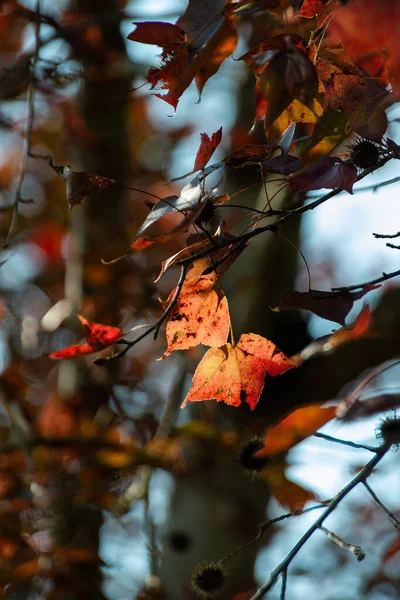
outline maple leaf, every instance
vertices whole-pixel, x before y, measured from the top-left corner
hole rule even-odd
[[[196,156],[194,165],[193,172],[203,169],[210,159],[215,150],[221,142],[222,134],[222,127],[217,131],[218,132],[213,133],[211,138],[205,133],[201,133],[201,142]]]
[[[70,166],[57,166],[53,164],[52,159],[50,159],[50,165],[53,169],[66,183],[66,195],[70,210],[77,204],[81,204],[83,199],[87,196],[94,195],[115,184],[114,180],[106,177],[97,175],[93,173],[81,172],[76,172],[72,170]]]
[[[264,380],[267,373],[272,376],[280,375],[289,369],[300,366],[280,352],[274,343],[259,335],[250,333],[242,335],[236,345],[228,344],[208,350],[199,364],[193,376],[192,386],[183,403],[182,409],[188,402],[210,400],[222,401],[231,406],[238,406],[245,401],[253,411],[257,404],[264,386]]]
[[[219,282],[215,270],[206,275],[201,274],[210,263],[209,259],[199,259],[187,275],[177,300],[169,316],[166,332],[168,347],[162,358],[166,357],[174,350],[184,350],[200,344],[215,347],[220,346],[226,342],[229,333],[230,319],[227,299],[221,289],[214,289]],[[164,305],[168,305],[175,292],[174,289]]]
[[[48,358],[53,359],[68,359],[93,353],[108,347],[118,340],[122,338],[124,334],[121,329],[97,323],[91,322],[81,315],[77,314],[78,319],[80,320],[86,336],[87,344],[82,344],[72,345],[58,351],[53,352],[48,355]]]
[[[182,94],[194,79],[200,94],[207,80],[214,74],[225,59],[232,54],[236,46],[237,38],[233,23],[233,16],[231,7],[225,5],[224,0],[204,0],[200,3],[195,0],[189,0],[188,6],[184,14],[179,18],[175,24],[168,27],[166,23],[136,23],[136,30],[129,35],[129,39],[146,43],[156,43],[164,48],[162,56],[164,63],[160,68],[151,68],[148,73],[147,78],[151,85],[168,93],[159,93],[154,95],[169,103],[175,110]],[[161,39],[157,41],[157,33],[161,33]]]

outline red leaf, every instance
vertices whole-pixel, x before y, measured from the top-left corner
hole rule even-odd
[[[93,353],[103,349],[111,345],[122,337],[123,333],[121,329],[89,321],[78,313],[77,316],[81,322],[87,339],[88,344],[79,344],[70,346],[58,351],[50,353],[48,357],[51,359],[68,359]]]
[[[301,8],[297,15],[307,18],[311,18],[317,15],[322,13],[326,8],[326,4],[327,4],[326,0],[304,0]]]
[[[394,93],[399,97],[400,91],[400,47],[397,26],[399,15],[398,1],[394,0],[354,0],[347,6],[336,6],[333,12],[333,19],[329,28],[329,32],[332,39],[341,42],[348,56],[356,60],[364,55],[381,54],[385,57],[385,65],[393,86]]]
[[[182,408],[189,402],[214,399],[218,402],[222,401],[231,406],[238,406],[245,400],[253,411],[264,387],[264,380],[266,373],[272,376],[283,374],[287,370],[299,365],[288,358],[278,350],[275,344],[257,334],[243,334],[236,346],[226,344],[219,348],[211,348],[204,356],[194,374],[191,388],[184,401]]]
[[[156,87],[166,93],[154,95],[169,103],[175,110],[182,94],[195,78],[200,94],[209,77],[215,73],[223,61],[234,52],[236,44],[236,35],[232,11],[222,0],[202,1],[190,0],[186,11],[178,20],[174,26],[184,33],[188,41],[179,45],[165,45],[163,54],[164,64],[159,68],[153,68],[149,70],[147,77],[153,88]],[[155,39],[150,27],[145,28],[137,34],[144,37],[145,43],[148,43],[150,29],[150,40]],[[175,39],[176,28],[172,34],[171,28],[165,29],[161,27],[163,38],[171,36]],[[131,35],[135,38],[136,30]]]
[[[166,332],[168,347],[162,358],[166,357],[174,350],[184,350],[202,344],[214,347],[220,346],[226,342],[229,333],[230,319],[227,299],[221,289],[214,289],[219,282],[215,270],[206,276],[201,274],[209,264],[209,259],[197,260],[187,275],[177,301],[169,316]],[[173,290],[165,304],[169,303],[176,290]]]
[[[288,181],[293,192],[297,192],[313,190],[318,190],[322,188],[335,189],[342,189],[352,194],[353,185],[357,179],[357,169],[338,158],[332,157],[323,157],[311,165],[288,177]]]
[[[203,169],[210,159],[215,150],[221,142],[222,136],[222,127],[216,132],[212,134],[211,140],[206,133],[201,133],[201,140],[199,148],[196,157],[194,165],[193,172]]]
[[[181,46],[185,40],[185,33],[178,25],[164,22],[143,22],[139,23],[134,23],[136,29],[127,36],[127,39],[138,42],[157,45],[161,47],[166,51],[170,52],[175,48]]]

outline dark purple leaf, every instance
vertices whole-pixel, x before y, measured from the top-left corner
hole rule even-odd
[[[338,291],[334,292],[330,291],[310,290],[306,292],[290,291],[285,293],[282,298],[279,305],[279,310],[292,309],[302,309],[307,310],[327,320],[337,322],[344,327],[346,317],[352,308],[355,301],[360,299],[373,289],[380,287],[378,284],[377,286],[365,286],[360,292]]]
[[[323,157],[314,163],[298,172],[288,178],[292,191],[297,192],[313,190],[317,190],[321,188],[336,189],[342,189],[352,194],[353,185],[357,179],[357,169],[338,158],[330,157]]]

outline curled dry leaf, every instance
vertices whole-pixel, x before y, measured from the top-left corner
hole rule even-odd
[[[115,342],[122,338],[124,334],[121,329],[89,321],[81,315],[77,314],[77,315],[83,327],[87,341],[86,344],[71,345],[61,350],[53,352],[47,356],[51,359],[68,359],[97,352],[111,345]]]
[[[290,291],[285,293],[280,302],[278,309],[274,309],[275,311],[287,309],[302,309],[307,310],[325,319],[336,322],[344,326],[346,318],[353,306],[353,303],[361,298],[371,290],[379,288],[381,285],[367,285],[358,292],[350,292],[346,290],[331,291],[311,290],[307,292]]]
[[[201,133],[201,141],[197,153],[194,165],[193,172],[203,169],[210,159],[215,150],[221,142],[222,136],[222,126],[218,131],[212,134],[211,138],[205,133]]]
[[[53,164],[52,159],[50,159],[50,165],[53,169],[66,183],[66,195],[70,210],[77,204],[81,204],[83,199],[87,196],[94,195],[115,184],[114,180],[107,177],[97,175],[93,173],[81,172],[76,172],[72,170],[70,166],[57,166]]]
[[[173,350],[184,350],[202,344],[214,347],[220,346],[226,342],[229,333],[230,319],[227,299],[219,285],[217,274],[213,271],[209,274],[203,275],[204,269],[210,264],[208,258],[196,261],[192,269],[188,272],[177,300],[169,316],[166,331],[168,346],[163,358],[167,357]],[[170,303],[175,291],[173,290],[166,302],[166,306]]]
[[[231,406],[238,406],[245,401],[253,411],[257,404],[264,386],[264,380],[267,373],[272,376],[282,375],[286,370],[300,366],[280,352],[274,343],[256,334],[251,333],[242,335],[236,345],[228,344],[208,350],[199,364],[194,374],[191,388],[184,401],[182,409],[188,402],[210,400],[222,401]]]

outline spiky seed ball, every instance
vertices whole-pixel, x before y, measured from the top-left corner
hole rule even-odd
[[[254,475],[260,472],[269,466],[271,460],[267,457],[260,457],[255,455],[264,447],[264,439],[261,437],[253,437],[240,446],[237,452],[237,459],[247,474]]]
[[[198,225],[211,225],[217,220],[218,216],[218,209],[210,199],[205,204],[199,216],[196,218],[195,223]]]
[[[355,166],[360,169],[366,170],[371,169],[377,166],[382,155],[382,150],[381,146],[371,140],[359,138],[354,142],[348,145],[347,147],[350,151],[349,161]]]
[[[192,574],[191,583],[192,588],[198,597],[207,600],[217,597],[226,579],[226,574],[220,562],[207,561],[197,565]]]
[[[386,444],[394,445],[396,447],[400,447],[400,416],[397,416],[394,412],[393,416],[388,416],[383,419],[380,424],[376,431],[376,437]]]

